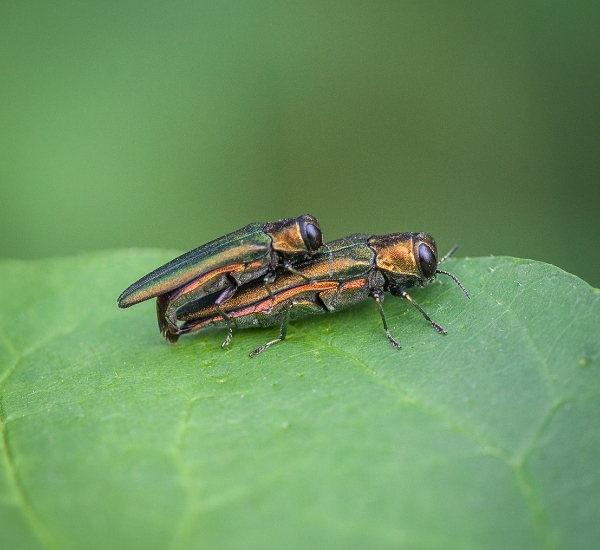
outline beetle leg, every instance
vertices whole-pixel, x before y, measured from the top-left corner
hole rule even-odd
[[[285,261],[283,265],[284,269],[285,269],[296,275],[300,276],[303,279],[308,282],[310,282],[310,278],[307,277],[303,274],[294,268],[292,266],[290,262],[289,261]]]
[[[221,346],[221,348],[228,346],[232,338],[233,334],[233,326],[237,326],[234,320],[225,313],[221,307],[221,304],[230,298],[237,290],[237,286],[230,286],[225,289],[219,296],[215,301],[215,305],[216,309],[221,316],[227,321],[228,325],[228,332],[227,336]]]
[[[165,340],[170,344],[176,344],[179,338],[182,333],[178,324],[175,316],[174,320],[169,313],[173,312],[176,314],[177,309],[173,307],[173,302],[171,299],[171,293],[158,296],[157,299],[156,305],[158,321],[160,331]]]
[[[294,306],[292,301],[286,308],[284,316],[282,323],[280,327],[280,333],[279,338],[268,342],[262,345],[250,353],[249,356],[252,357],[261,353],[266,349],[272,345],[279,342],[283,341],[286,337],[287,333],[287,327],[288,327],[291,308]]]
[[[170,293],[159,295],[156,302],[157,318],[160,332],[167,342],[174,345],[178,340],[179,336],[179,328],[176,323],[169,314],[172,309],[171,307],[172,303],[170,299]]]
[[[237,288],[238,287],[231,286],[226,288],[225,289],[220,295],[219,295],[215,301],[215,306],[218,308],[236,292]]]
[[[431,325],[438,333],[443,334],[447,334],[446,330],[438,324],[434,322],[420,306],[413,299],[406,291],[406,290],[400,287],[390,287],[390,291],[395,295],[403,298],[410,302],[422,315]]]
[[[384,329],[386,333],[388,340],[393,348],[400,349],[401,345],[393,338],[388,328],[386,319],[382,304],[384,297],[383,292],[379,291],[372,291],[371,296],[375,301],[377,305],[379,313],[381,317]]]
[[[229,326],[228,331],[228,333],[225,339],[221,345],[221,347],[222,349],[229,345],[229,344],[231,341],[233,334],[233,327]]]
[[[173,332],[169,330],[165,330],[162,334],[166,341],[170,344],[176,344],[179,338],[180,334],[177,332]]]
[[[176,309],[172,307],[173,302],[171,298],[171,293],[166,293],[157,297],[156,306],[159,329],[164,336],[165,332],[175,332],[178,328],[176,318]]]
[[[169,329],[167,320],[165,315],[168,308],[169,301],[167,294],[157,296],[156,305],[157,319],[159,327],[159,331],[164,334],[165,330]]]
[[[263,278],[263,281],[265,285],[265,287],[271,300],[271,304],[268,313],[270,313],[274,304],[275,299],[273,294],[269,283],[275,282],[276,276],[275,272],[269,272],[271,273],[267,273]]]

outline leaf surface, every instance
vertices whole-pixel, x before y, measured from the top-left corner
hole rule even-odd
[[[213,330],[182,338],[178,346],[167,346],[157,331],[153,302],[119,311],[115,299],[128,284],[176,255],[171,251],[113,251],[35,262],[0,261],[0,548],[95,549],[286,548],[559,549],[596,547],[600,532],[600,294],[579,279],[547,264],[509,258],[450,259],[446,265],[470,291],[471,301],[447,278],[411,294],[449,334],[440,337],[409,304],[388,295],[384,305],[391,331],[404,347],[396,351],[388,345],[375,305],[370,301],[343,312],[313,317],[292,324],[285,341],[252,360],[247,353],[276,335],[277,328],[237,331],[228,350],[219,348],[225,333]]]

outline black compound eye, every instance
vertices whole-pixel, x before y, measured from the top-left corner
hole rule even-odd
[[[311,223],[305,223],[302,228],[303,229],[302,234],[305,243],[309,251],[315,251],[319,249],[322,245],[322,233],[319,227]]]
[[[424,244],[420,244],[418,248],[419,264],[422,273],[424,277],[428,279],[432,277],[435,273],[437,268],[437,262],[434,254],[428,246]]]

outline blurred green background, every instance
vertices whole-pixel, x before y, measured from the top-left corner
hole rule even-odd
[[[117,247],[166,247],[187,250],[253,221],[267,221],[308,212],[318,216],[327,240],[355,232],[430,231],[436,238],[442,253],[459,241],[462,255],[510,255],[552,262],[600,288],[600,121],[600,2],[486,2],[306,1],[298,2],[52,1],[6,2],[0,7],[0,257],[35,258]]]

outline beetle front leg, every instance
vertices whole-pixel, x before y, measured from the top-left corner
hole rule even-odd
[[[447,334],[447,331],[442,327],[431,319],[427,314],[412,297],[408,294],[404,288],[400,287],[396,287],[390,286],[390,292],[394,295],[405,299],[414,306],[431,325],[439,334]]]
[[[309,278],[297,270],[293,267],[290,261],[285,261],[283,264],[284,269],[300,277],[306,281],[306,282],[310,282],[310,278]]]
[[[383,292],[379,291],[372,291],[371,296],[375,301],[377,305],[388,340],[392,346],[396,349],[400,349],[401,345],[393,338],[388,328],[385,315],[383,308],[382,303],[384,296]]]

